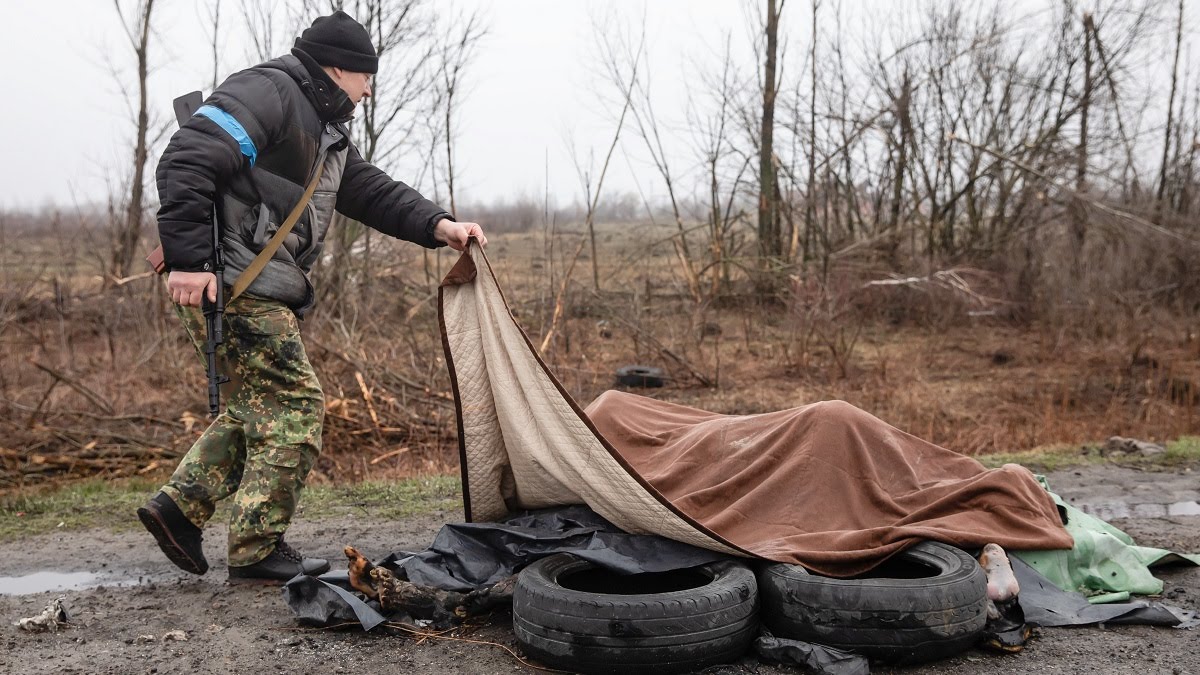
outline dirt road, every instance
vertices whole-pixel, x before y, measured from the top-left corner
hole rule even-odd
[[[446,639],[417,640],[400,636],[303,629],[294,622],[277,588],[231,587],[225,583],[222,528],[210,528],[205,549],[214,568],[204,577],[194,577],[172,568],[144,533],[96,531],[39,535],[0,545],[0,577],[11,578],[42,572],[94,575],[101,586],[15,595],[35,587],[38,577],[0,583],[0,620],[0,673],[351,673],[416,672],[433,674],[534,672],[498,646]],[[1200,673],[1200,630],[1135,627],[1041,629],[1022,655],[1002,655],[973,651],[944,662],[906,669],[905,673],[1138,673]],[[1102,465],[1050,474],[1051,487],[1071,502],[1129,517],[1112,520],[1141,544],[1200,552],[1200,515],[1170,515],[1200,498],[1200,476],[1192,470],[1156,473]],[[350,542],[374,558],[394,549],[424,549],[442,523],[462,520],[460,512],[448,511],[397,522],[373,522],[370,516],[297,523],[288,538],[304,552],[339,560],[342,545]],[[75,626],[59,632],[35,635],[18,631],[11,622],[35,614],[58,594],[64,596]],[[1177,568],[1158,575],[1166,581],[1166,601],[1200,611],[1200,568]],[[455,637],[495,642],[517,650],[506,614],[497,614],[489,622],[453,633]],[[708,673],[793,673],[797,670],[763,665],[749,657],[739,663],[710,669]],[[163,635],[176,630],[185,632],[187,641],[165,640]],[[1173,510],[1147,505],[1185,504]]]

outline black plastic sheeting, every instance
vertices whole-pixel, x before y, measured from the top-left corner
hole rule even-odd
[[[317,626],[327,626],[352,623],[357,620],[365,631],[369,631],[390,619],[394,620],[400,618],[384,616],[381,612],[379,604],[374,601],[366,602],[349,589],[347,572],[326,574],[319,578],[300,575],[289,581],[284,587],[285,599],[301,624]]]
[[[870,671],[868,659],[863,656],[831,647],[802,641],[776,637],[763,628],[754,644],[754,650],[760,659],[769,663],[777,663],[796,666],[808,673],[819,675],[868,675]]]
[[[1020,588],[1019,601],[1028,623],[1046,627],[1078,626],[1102,623],[1121,624],[1139,624],[1188,628],[1200,625],[1196,612],[1156,602],[1137,600],[1128,602],[1105,604],[1090,604],[1083,594],[1061,590],[1035,569],[1014,555],[1009,557]]]
[[[539,558],[562,552],[569,552],[619,574],[652,573],[692,567],[728,558],[724,555],[654,535],[633,535],[623,532],[584,505],[529,512],[498,523],[447,524],[442,528],[429,549],[416,554],[398,553],[390,555],[381,564],[402,569],[407,580],[415,584],[463,592],[492,585],[510,576]]]
[[[692,567],[729,558],[727,556],[655,535],[633,535],[623,532],[585,506],[571,506],[524,513],[499,523],[469,523],[444,525],[429,548],[421,552],[396,552],[377,563],[414,584],[461,592],[486,588],[514,574],[537,559],[561,552],[571,553],[619,574],[655,573]],[[366,602],[350,590],[347,572],[331,572],[318,578],[299,576],[288,582],[283,589],[285,599],[299,621],[309,625],[332,625],[356,620],[368,631],[388,620],[408,620],[383,615],[377,602]]]
[[[488,587],[506,578],[541,557],[563,552],[571,553],[619,574],[653,573],[691,567],[727,558],[717,553],[653,535],[626,534],[583,505],[528,512],[499,523],[446,524],[425,552],[394,552],[378,564],[415,584],[462,592]],[[1195,612],[1148,601],[1091,605],[1083,595],[1059,590],[1037,571],[1014,556],[1010,558],[1021,589],[1019,600],[1029,623],[1042,626],[1075,626],[1102,623],[1191,627],[1200,624]],[[330,625],[356,621],[367,631],[390,619],[411,622],[408,617],[384,617],[377,602],[366,602],[350,590],[346,571],[317,577],[295,577],[283,587],[285,599],[299,621],[309,625]]]

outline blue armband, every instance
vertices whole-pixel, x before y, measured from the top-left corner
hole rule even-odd
[[[202,105],[195,114],[203,116],[211,120],[229,134],[238,144],[241,151],[248,159],[252,167],[257,159],[257,148],[243,126],[230,114],[212,105]]]

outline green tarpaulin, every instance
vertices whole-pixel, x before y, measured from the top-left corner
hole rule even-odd
[[[1128,599],[1128,594],[1147,595],[1160,595],[1164,584],[1151,573],[1150,567],[1176,563],[1200,565],[1200,555],[1175,553],[1168,550],[1139,546],[1123,531],[1066,503],[1049,489],[1044,476],[1037,477],[1066,516],[1065,527],[1074,539],[1074,547],[1068,550],[1020,551],[1013,552],[1063,590],[1081,592],[1095,602],[1114,602]]]

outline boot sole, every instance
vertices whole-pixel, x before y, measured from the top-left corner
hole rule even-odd
[[[294,576],[286,579],[262,577],[237,577],[230,575],[227,580],[230,585],[252,585],[265,586],[272,585],[281,586],[289,582]],[[307,576],[317,577],[329,571],[330,567],[327,565],[318,572],[307,574]]]
[[[198,575],[202,575],[208,570],[207,561],[197,561],[188,555],[172,536],[169,529],[159,514],[145,507],[137,508],[137,515],[144,526],[155,539],[159,547],[171,562],[184,571]]]

